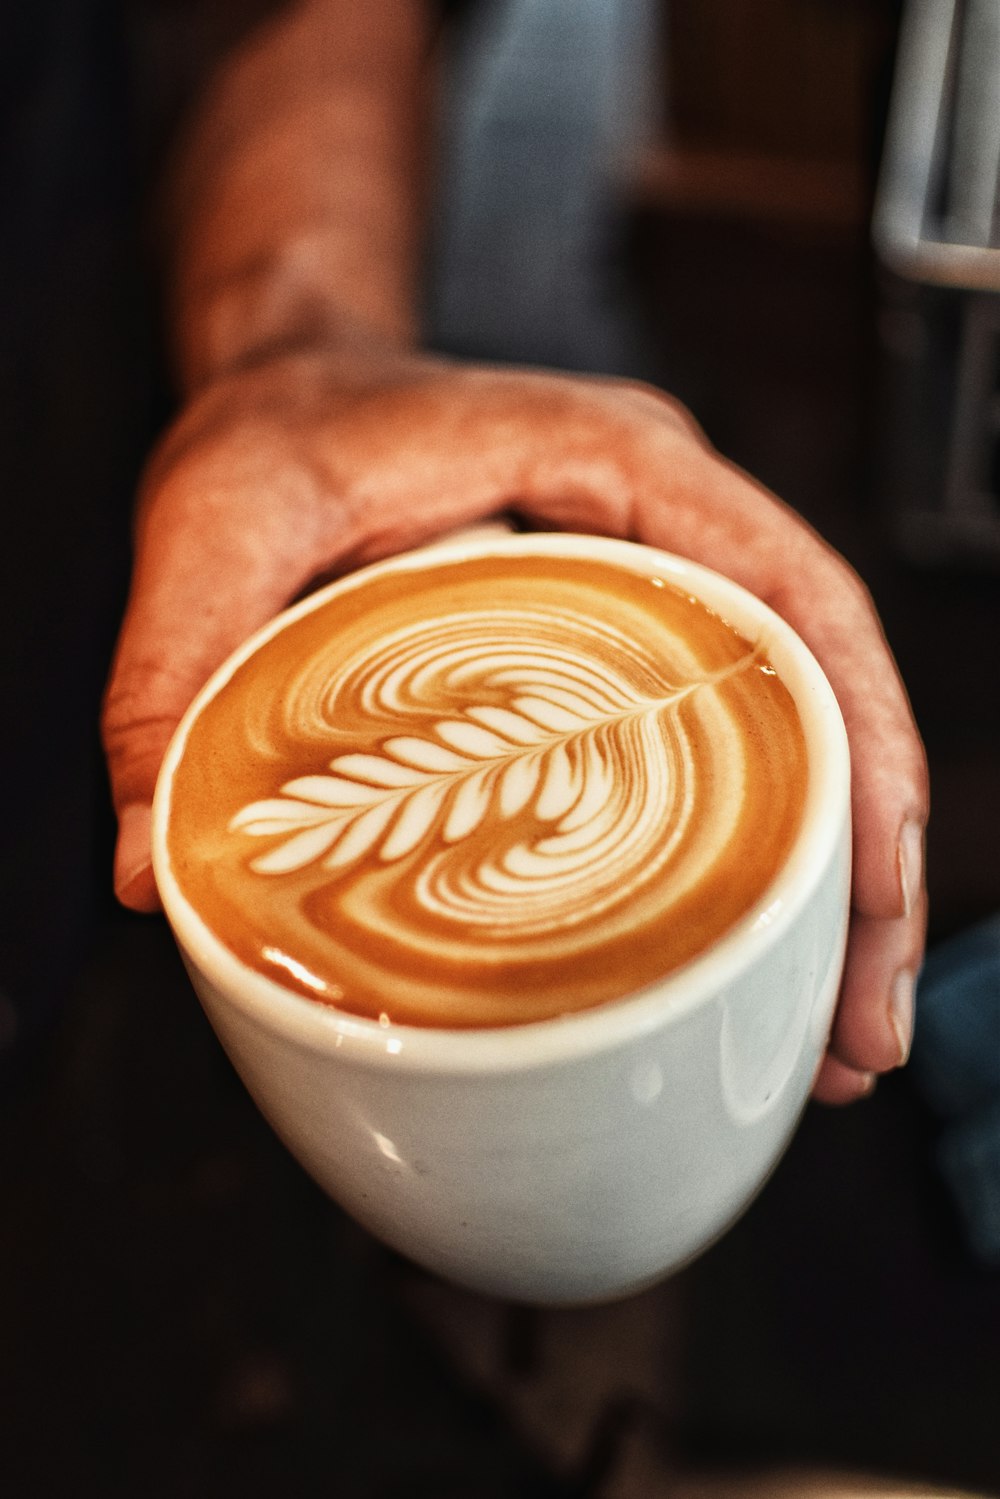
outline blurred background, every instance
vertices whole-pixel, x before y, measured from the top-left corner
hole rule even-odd
[[[725,1494],[830,1493],[802,1475],[816,1467],[1000,1494],[1000,1143],[979,1135],[983,1170],[972,1184],[948,1168],[948,1126],[927,1065],[884,1079],[871,1099],[843,1113],[812,1107],[777,1174],[740,1224],[703,1258],[660,1288],[614,1307],[543,1313],[491,1303],[441,1286],[376,1245],[323,1198],[268,1134],[208,1031],[161,922],[130,917],[110,900],[112,828],[96,733],[97,707],[127,581],[130,507],[143,456],[171,409],[158,332],[156,258],[147,209],[166,146],[211,63],[270,7],[261,0],[41,0],[0,20],[1,263],[0,482],[2,489],[6,809],[0,871],[0,1431],[0,1478],[7,1494],[389,1496],[702,1496],[699,1475],[716,1474]],[[427,277],[428,340],[452,352],[625,373],[658,381],[690,405],[715,444],[790,502],[852,560],[873,591],[930,751],[934,804],[928,847],[934,950],[1000,911],[1000,220],[1000,6],[993,0],[699,0],[483,0],[443,15],[440,162]]]

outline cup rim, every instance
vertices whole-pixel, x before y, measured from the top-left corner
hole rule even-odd
[[[567,532],[532,532],[509,535],[463,536],[378,561],[335,580],[285,610],[255,632],[210,676],[183,716],[164,757],[154,796],[151,827],[153,869],[163,908],[183,956],[242,1016],[300,1046],[361,1064],[435,1073],[497,1073],[567,1061],[615,1048],[677,1022],[756,965],[789,928],[812,897],[850,829],[850,762],[846,731],[836,697],[815,657],[790,625],[747,589],[701,564],[643,543]],[[173,778],[194,720],[249,656],[288,625],[323,605],[330,596],[363,586],[369,577],[492,555],[550,555],[610,562],[685,586],[737,630],[762,644],[796,703],[806,740],[809,775],[801,824],[784,866],[747,913],[701,955],[632,994],[555,1018],[497,1027],[455,1029],[380,1022],[313,1001],[243,963],[203,921],[181,890],[169,864],[166,835]]]

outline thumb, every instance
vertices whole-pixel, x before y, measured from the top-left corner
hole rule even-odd
[[[313,566],[300,541],[297,549],[278,539],[272,524],[248,524],[245,505],[239,527],[214,523],[210,504],[195,507],[169,508],[161,517],[151,513],[140,529],[132,586],[103,704],[102,733],[118,827],[114,874],[115,892],[124,905],[138,911],[156,911],[160,905],[151,868],[150,823],[153,794],[166,747],[189,704],[214,670],[237,646],[285,605],[304,584]]]
[[[168,614],[154,603],[145,587],[135,587],[121,632],[104,702],[102,732],[118,826],[113,881],[118,899],[133,910],[149,912],[160,908],[152,872],[150,835],[151,807],[157,777],[167,746],[187,706],[217,662],[226,655],[230,643],[219,631],[212,646],[207,636],[198,638],[203,621],[178,608]]]
[[[152,579],[141,580],[141,572],[137,577],[119,639],[104,702],[102,732],[118,826],[113,880],[119,901],[134,910],[148,912],[160,909],[152,872],[150,834],[151,806],[159,769],[171,737],[191,700],[215,667],[249,630],[231,630],[203,609],[194,614],[180,602],[172,606]]]
[[[254,631],[269,620],[322,569],[329,570],[340,563],[346,534],[325,535],[319,543],[302,524],[295,494],[285,494],[278,473],[269,474],[266,486],[243,483],[218,506],[220,484],[202,471],[193,485],[188,475],[161,490],[140,526],[132,588],[106,693],[102,718],[103,739],[118,822],[114,875],[116,895],[128,908],[149,913],[160,906],[152,871],[150,838],[151,806],[158,773],[171,738],[186,708],[214,670]],[[464,534],[509,529],[503,522],[470,525]],[[178,502],[177,493],[197,494],[196,504]],[[257,504],[259,488],[265,502]]]

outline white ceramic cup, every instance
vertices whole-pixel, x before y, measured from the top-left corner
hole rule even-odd
[[[765,649],[797,704],[807,741],[809,779],[801,828],[780,875],[748,915],[702,956],[634,996],[556,1020],[477,1032],[385,1025],[314,1003],[241,963],[207,928],[182,894],[171,870],[166,839],[173,775],[194,718],[249,655],[290,621],[323,603],[330,588],[308,598],[256,634],[213,676],[184,717],[164,762],[153,811],[153,864],[163,904],[198,995],[224,1048],[273,1129],[318,1183],[373,1234],[430,1270],[473,1289],[531,1303],[575,1303],[630,1293],[677,1268],[715,1240],[750,1202],[773,1169],[797,1123],[825,1047],[841,976],[849,905],[850,779],[846,732],[832,690],[808,649],[779,617],[734,583],[677,557],[625,542],[561,534],[471,537],[377,565],[402,575],[442,555],[544,551],[600,559],[675,580]]]

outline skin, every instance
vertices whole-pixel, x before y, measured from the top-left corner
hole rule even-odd
[[[165,747],[185,707],[214,668],[247,636],[311,583],[487,518],[513,515],[531,526],[625,536],[678,552],[727,574],[763,598],[796,628],[820,660],[840,701],[852,748],[855,853],[852,920],[845,976],[828,1052],[813,1089],[823,1102],[847,1102],[870,1091],[876,1075],[905,1062],[912,1024],[912,984],[924,943],[923,831],[928,811],[927,765],[905,694],[870,598],[858,577],[795,513],[714,450],[687,411],[665,394],[633,382],[466,364],[428,356],[416,347],[413,312],[423,193],[420,121],[428,118],[433,79],[430,17],[419,0],[305,0],[256,31],[215,75],[182,147],[164,215],[172,328],[183,404],[149,463],[137,510],[134,579],[105,700],[103,731],[119,827],[114,881],[123,903],[142,912],[159,908],[149,855],[149,805]]]

